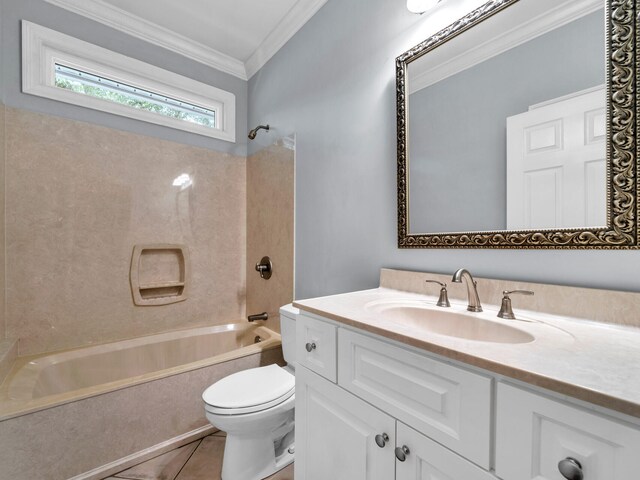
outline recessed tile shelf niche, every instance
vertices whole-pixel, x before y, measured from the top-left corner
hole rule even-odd
[[[148,244],[134,246],[130,272],[130,280],[134,304],[142,306],[154,306],[171,304],[183,301],[188,298],[188,292],[189,254],[186,246],[175,244]]]

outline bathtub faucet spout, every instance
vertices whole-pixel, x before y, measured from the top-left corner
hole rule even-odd
[[[249,322],[252,322],[260,320],[268,320],[269,317],[267,312],[263,312],[259,314],[249,315],[247,318]]]

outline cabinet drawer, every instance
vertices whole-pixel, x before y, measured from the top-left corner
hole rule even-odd
[[[496,473],[504,480],[556,480],[564,478],[559,472],[558,463],[568,457],[576,459],[581,465],[585,480],[625,480],[638,477],[637,458],[640,447],[640,430],[636,427],[505,384],[498,384],[497,408],[496,455]]]
[[[489,469],[491,434],[491,378],[470,372],[433,359],[425,355],[404,349],[374,338],[341,328],[339,332],[339,361],[338,382],[341,386],[405,423],[484,468]]]
[[[399,447],[405,446],[410,450],[404,462],[398,461],[396,465],[396,480],[428,480],[445,479],[476,480],[496,480],[494,476],[480,468],[402,423],[398,422],[397,427],[397,443]]]
[[[336,344],[337,327],[330,323],[326,322],[301,314],[296,321],[296,359],[299,364],[334,382],[337,380],[336,363],[336,357],[337,353]]]

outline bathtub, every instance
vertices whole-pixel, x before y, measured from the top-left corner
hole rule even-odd
[[[262,326],[245,323],[235,323],[159,334],[101,345],[90,346],[51,354],[18,358],[0,388],[0,464],[8,478],[98,478],[151,454],[186,441],[211,428],[205,420],[200,394],[208,385],[230,373],[272,363],[282,363],[280,335]],[[52,466],[57,455],[68,456],[69,450],[85,461],[59,462],[60,471],[52,475]],[[39,451],[38,444],[48,451],[42,460],[34,463],[32,455]]]

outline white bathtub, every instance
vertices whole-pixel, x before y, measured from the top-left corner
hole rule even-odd
[[[234,372],[283,361],[280,335],[264,327],[246,323],[239,323],[178,331],[26,358],[18,358],[0,388],[0,480],[31,480],[35,478],[87,480],[103,478],[210,433],[214,430],[205,418],[201,394],[212,383]]]
[[[264,327],[245,323],[222,325],[177,331],[43,355],[22,358],[17,360],[0,388],[0,420],[18,414],[25,413],[175,374],[249,355],[280,345],[280,335]]]

